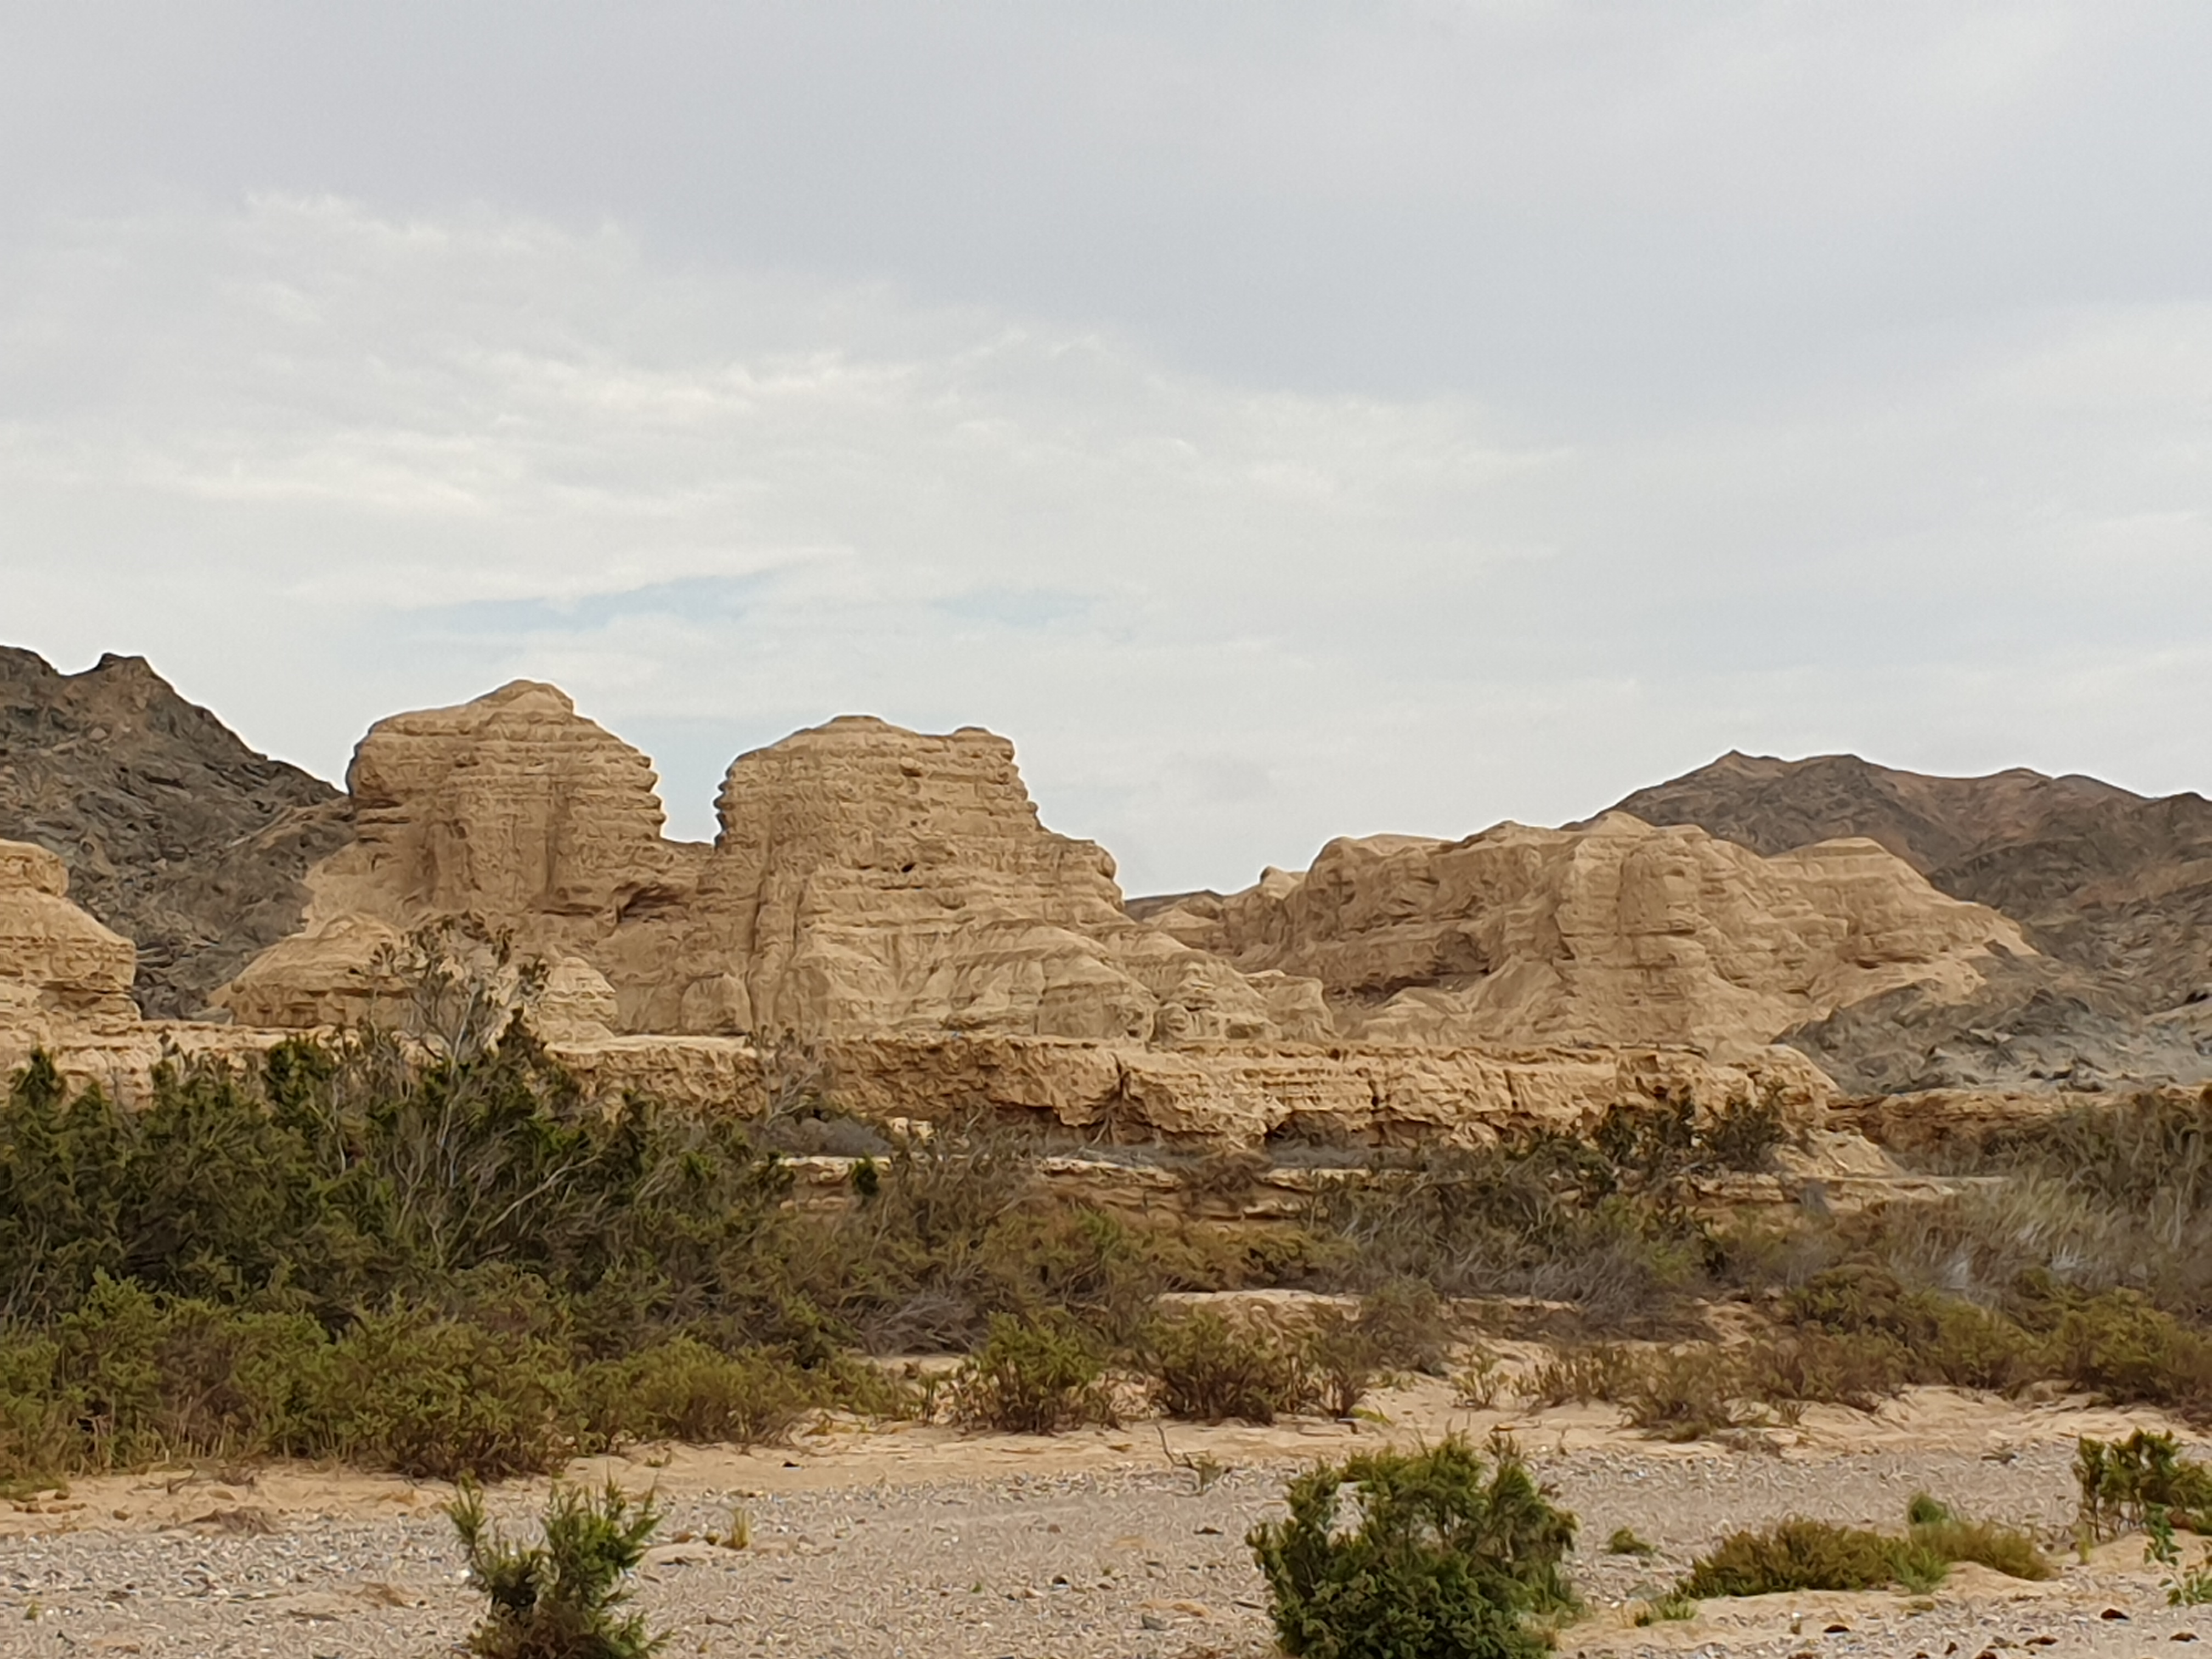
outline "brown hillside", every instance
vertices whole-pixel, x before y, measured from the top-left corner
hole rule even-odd
[[[1972,1003],[1936,1008],[1905,995],[1871,1001],[1800,1034],[1800,1041],[1849,1083],[1885,1087],[2074,1072],[2198,1075],[2212,1062],[2207,1046],[2212,982],[2212,803],[2192,793],[2152,799],[2084,776],[2049,777],[2021,769],[1978,778],[1926,777],[1841,755],[1793,762],[1731,753],[1696,771],[1627,796],[1617,807],[1655,822],[1691,824],[1770,855],[1837,836],[1863,836],[1892,848],[1949,895],[1993,907],[2020,922],[2047,961],[2016,963]]]
[[[134,998],[149,1018],[185,1017],[205,1006],[210,993],[263,948],[295,930],[306,908],[305,871],[352,837],[349,802],[329,785],[299,769],[255,752],[208,711],[185,700],[142,659],[109,654],[82,673],[63,674],[30,651],[0,647],[0,838],[34,843],[58,855],[67,868],[70,897],[138,947]]]

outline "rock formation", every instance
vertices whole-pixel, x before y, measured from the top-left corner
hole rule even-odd
[[[1318,1038],[1329,1034],[1318,986],[1272,973],[1252,979],[1126,916],[1103,850],[1042,827],[1005,739],[975,729],[926,737],[870,719],[844,718],[736,760],[720,793],[720,832],[713,848],[665,842],[650,763],[546,686],[518,682],[460,708],[396,716],[371,729],[348,773],[360,838],[310,872],[312,899],[301,933],[261,954],[220,995],[242,1024],[298,1027],[387,1017],[400,988],[395,959],[410,932],[444,919],[467,918],[550,963],[565,1030],[826,1038],[896,1031],[969,1031],[1118,1042]]]
[[[138,1015],[129,994],[136,967],[134,946],[68,900],[68,875],[60,858],[40,846],[0,841],[0,1023],[37,1041],[53,1042],[135,1024]]]
[[[1693,773],[1628,796],[1620,807],[1658,823],[1692,823],[1768,854],[1834,836],[1863,835],[1882,842],[1948,894],[1997,908],[2019,922],[2040,956],[2002,963],[1970,998],[1934,1000],[1902,988],[1814,1022],[1792,1037],[1854,1090],[2102,1084],[2120,1079],[2212,1077],[2212,803],[2194,793],[2149,799],[2085,776],[2048,777],[2023,769],[1978,778],[1931,777],[1883,768],[1847,755],[1791,761],[1730,754]]]
[[[256,953],[298,928],[306,907],[305,870],[350,838],[347,801],[328,785],[297,769],[253,752],[207,710],[185,702],[140,658],[108,655],[82,674],[62,675],[33,653],[0,647],[0,836],[39,844],[63,860],[77,902],[138,947],[133,994],[149,1018],[179,1018],[204,1008],[212,992]]]
[[[1768,1099],[1809,1121],[1834,1091],[2020,1080],[2094,1090],[2100,1077],[2212,1072],[2212,998],[2200,998],[2212,909],[2212,808],[2192,795],[2153,803],[2082,779],[1916,780],[1846,759],[1798,764],[1735,758],[1634,799],[1657,814],[1703,814],[1722,830],[1618,813],[1562,831],[1507,824],[1457,842],[1390,836],[1332,842],[1305,873],[1270,871],[1249,891],[1123,902],[1108,854],[1042,824],[1006,740],[973,727],[935,736],[848,717],[738,757],[724,780],[712,845],[667,841],[651,763],[548,686],[519,682],[460,707],[393,716],[363,738],[343,797],[250,750],[131,659],[66,677],[21,652],[0,656],[0,807],[46,846],[0,853],[0,1068],[44,1042],[74,1076],[130,1093],[163,1054],[251,1055],[296,1029],[409,1018],[410,956],[427,927],[508,944],[540,969],[530,1019],[587,1086],[753,1110],[791,1085],[789,1054],[803,1052],[849,1109],[882,1116],[1032,1109],[1088,1134],[1250,1142],[1273,1134],[1478,1139],[1511,1126],[1586,1127],[1616,1101]],[[130,941],[70,902],[76,896],[137,918],[138,998],[156,1012],[201,1006],[218,963],[238,969],[215,994],[234,1026],[137,1018]]]
[[[1869,840],[1832,841],[1770,860],[1692,828],[1658,829],[1619,812],[1582,831],[1545,830],[1508,823],[1455,842],[1381,836],[1331,842],[1303,875],[1269,871],[1254,888],[1215,902],[1191,896],[1152,916],[1155,926],[1249,970],[1272,969],[1321,980],[1344,1030],[1373,1042],[1691,1044],[1719,1055],[1745,1055],[1794,1027],[1904,986],[1954,1000],[1972,994],[1991,959],[2033,954],[2017,927],[1994,911],[1939,895],[1907,866]]]

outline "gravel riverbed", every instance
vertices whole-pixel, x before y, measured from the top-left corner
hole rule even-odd
[[[1271,1652],[1262,1589],[1243,1539],[1254,1522],[1275,1514],[1297,1455],[1224,1437],[1237,1465],[1207,1486],[1125,1438],[1088,1466],[1014,1470],[944,1439],[924,1479],[866,1478],[862,1454],[839,1467],[834,1484],[799,1486],[781,1461],[700,1455],[670,1474],[666,1521],[637,1587],[640,1608],[671,1637],[666,1652],[848,1659],[895,1656],[1159,1659]],[[1855,1449],[1847,1433],[1785,1450],[1656,1447],[1608,1433],[1550,1437],[1540,1423],[1523,1425],[1531,1462],[1582,1522],[1573,1572],[1590,1613],[1560,1632],[1559,1652],[1946,1656],[2175,1653],[2212,1626],[2211,1609],[2172,1609],[2137,1541],[2106,1546],[2087,1565],[2055,1548],[2060,1576],[2039,1585],[1962,1567],[1934,1595],[1808,1595],[1706,1602],[1698,1619],[1637,1629],[1627,1614],[1728,1530],[1794,1514],[1896,1528],[1914,1492],[1930,1491],[1962,1511],[2037,1528],[2057,1547],[2072,1522],[2071,1439],[2052,1432],[1991,1448],[1985,1433],[1954,1446],[1873,1443]],[[261,1504],[250,1480],[205,1483],[166,1521],[116,1520],[83,1498],[46,1531],[25,1516],[0,1542],[0,1655],[423,1656],[455,1652],[476,1612],[451,1528],[431,1490],[327,1512]],[[524,1528],[543,1486],[495,1493],[494,1512]],[[1624,1526],[1657,1547],[1650,1559],[1603,1554],[1604,1540]],[[750,1545],[734,1551],[706,1540],[728,1529],[733,1507],[750,1519]],[[767,1491],[755,1476],[764,1467],[795,1483]],[[654,1479],[649,1468],[630,1466],[626,1486]]]

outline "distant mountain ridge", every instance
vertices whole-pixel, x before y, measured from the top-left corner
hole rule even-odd
[[[82,673],[64,674],[29,650],[0,647],[0,838],[36,843],[60,856],[69,869],[70,898],[139,946],[133,997],[148,1018],[190,1017],[251,957],[296,927],[307,900],[301,878],[311,864],[353,839],[349,803],[337,789],[301,769],[255,752],[210,712],[185,700],[141,658],[108,654]]]
[[[2094,973],[2118,976],[2114,993],[2146,1012],[2174,1006],[2212,988],[2212,802],[2193,793],[2150,799],[2085,776],[2050,777],[2022,768],[1977,778],[1935,777],[1889,769],[1846,755],[1793,762],[1731,753],[1692,773],[1629,794],[1613,807],[1656,823],[1689,823],[1770,856],[1821,840],[1855,835],[1874,839],[1921,870],[1943,892],[2000,909],[2024,925],[2040,949]]]
[[[2022,768],[1976,778],[1933,777],[1884,767],[1845,754],[1791,761],[1731,753],[1699,769],[1627,795],[1613,807],[1653,823],[1692,824],[1769,855],[1823,839],[1859,835],[1881,842],[1951,896],[1991,906],[2020,922],[2047,961],[2002,964],[1983,998],[1936,1012],[1905,994],[1859,1005],[1797,1038],[1849,1086],[1893,1087],[2039,1076],[2066,1056],[2092,1072],[2186,1072],[2204,1067],[2212,1036],[2212,803],[2193,793],[2150,799],[2080,775],[2052,778]]]

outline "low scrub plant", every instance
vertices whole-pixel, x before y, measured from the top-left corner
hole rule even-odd
[[[1531,1406],[1554,1407],[1569,1403],[1585,1404],[1594,1401],[1617,1401],[1637,1379],[1637,1363],[1629,1350],[1614,1344],[1597,1344],[1560,1348],[1526,1372],[1518,1382],[1518,1393]]]
[[[1261,1328],[1238,1326],[1210,1309],[1160,1318],[1152,1331],[1148,1346],[1154,1402],[1166,1416],[1217,1423],[1231,1418],[1261,1425],[1304,1408],[1313,1400],[1313,1384],[1300,1345]]]
[[[647,1659],[665,1644],[665,1638],[650,1633],[641,1615],[626,1609],[628,1577],[639,1564],[662,1516],[652,1498],[635,1503],[611,1483],[596,1497],[574,1486],[556,1486],[543,1516],[541,1542],[526,1547],[511,1541],[487,1519],[477,1489],[465,1485],[448,1511],[465,1553],[470,1583],[488,1599],[488,1611],[467,1639],[466,1651],[480,1659]]]
[[[1696,1559],[1677,1593],[1694,1598],[1813,1590],[1864,1590],[1895,1584],[1917,1592],[1934,1588],[1957,1561],[1976,1562],[2016,1578],[2041,1581],[2052,1576],[2053,1567],[2030,1535],[2018,1529],[1959,1517],[1925,1493],[1916,1496],[1908,1510],[1908,1528],[1902,1536],[1793,1516],[1764,1531],[1744,1529],[1728,1535],[1712,1552]]]
[[[611,1447],[626,1441],[678,1441],[691,1443],[747,1445],[784,1438],[812,1409],[836,1398],[830,1377],[803,1370],[779,1354],[760,1349],[726,1353],[690,1335],[678,1335],[619,1359],[603,1361],[586,1368],[580,1381],[586,1422],[595,1443]]]
[[[965,1424],[1015,1432],[1047,1434],[1085,1423],[1113,1424],[1117,1420],[1105,1362],[1086,1334],[1068,1319],[1026,1319],[1004,1315],[994,1316],[985,1343],[963,1364],[951,1387],[950,1400],[954,1416]]]
[[[1709,1553],[1697,1559],[1679,1588],[1683,1595],[1697,1599],[1810,1590],[1864,1590],[1895,1583],[1922,1590],[1941,1582],[1948,1565],[1926,1547],[1905,1538],[1808,1519],[1791,1518],[1763,1531],[1744,1529],[1729,1534]]]
[[[2168,1527],[2179,1527],[2201,1533],[2212,1532],[2212,1468],[2183,1455],[2172,1435],[2136,1430],[2124,1440],[2107,1442],[2085,1437],[2078,1439],[2074,1467],[2077,1482],[2079,1522],[2090,1538],[2108,1538],[2130,1530],[2148,1528],[2154,1516]]]
[[[1742,1373],[1731,1355],[1714,1347],[1704,1346],[1649,1354],[1630,1368],[1629,1377],[1617,1395],[1630,1424],[1654,1437],[1678,1443],[1701,1439],[1744,1425],[1736,1402],[1744,1385]]]
[[[1531,1659],[1550,1645],[1536,1622],[1576,1605],[1561,1566],[1576,1530],[1574,1516],[1553,1504],[1510,1446],[1495,1442],[1491,1464],[1462,1438],[1455,1437],[1422,1452],[1380,1452],[1311,1470],[1291,1482],[1285,1519],[1255,1527],[1249,1540],[1270,1592],[1272,1617],[1283,1650],[1298,1659]]]

